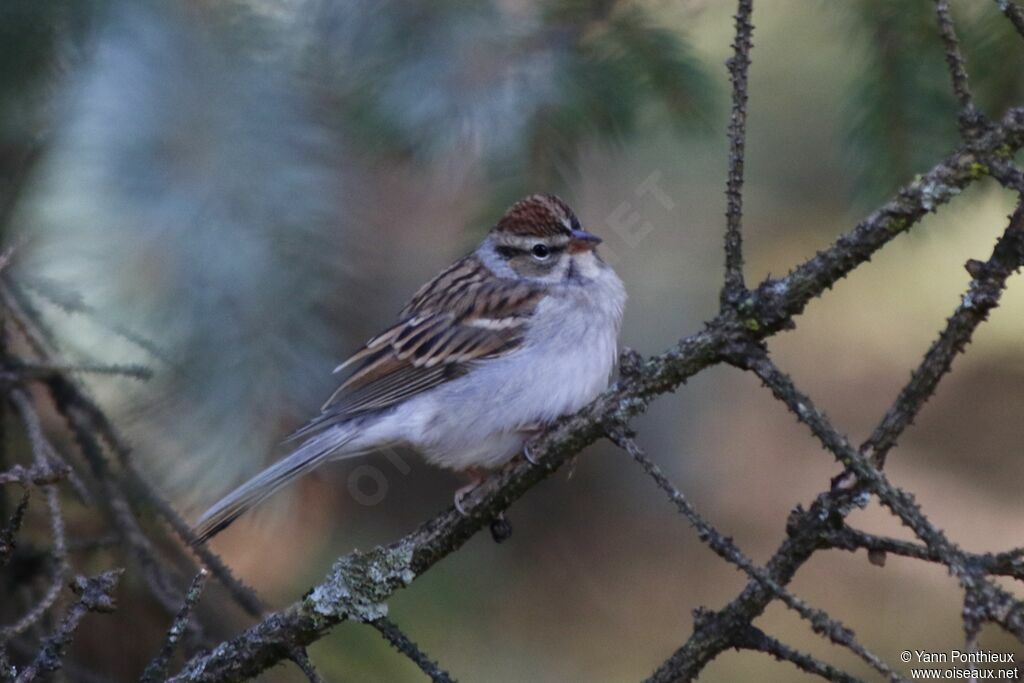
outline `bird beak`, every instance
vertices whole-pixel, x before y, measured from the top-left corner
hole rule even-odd
[[[601,238],[584,230],[572,230],[569,245],[569,249],[570,253],[576,253],[594,249],[602,242]]]

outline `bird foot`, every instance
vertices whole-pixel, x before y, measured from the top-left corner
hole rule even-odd
[[[464,471],[470,480],[468,483],[456,490],[454,497],[454,508],[464,517],[469,517],[463,503],[466,497],[481,484],[485,477],[482,471],[475,468]]]
[[[463,504],[464,498],[479,485],[476,481],[460,488],[454,493],[454,507],[464,518],[469,516]]]
[[[523,456],[531,465],[535,466],[539,466],[540,462],[534,457],[532,451],[531,445],[529,442],[523,445]]]

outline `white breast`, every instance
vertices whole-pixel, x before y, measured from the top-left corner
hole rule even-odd
[[[401,432],[401,438],[418,448],[431,463],[460,470],[471,466],[495,467],[517,454],[529,433],[558,417],[581,409],[607,387],[617,356],[617,339],[626,295],[621,282],[613,271],[588,253],[580,271],[586,281],[555,286],[534,312],[523,348],[502,358],[480,362],[470,373],[404,404],[396,411],[393,426]]]

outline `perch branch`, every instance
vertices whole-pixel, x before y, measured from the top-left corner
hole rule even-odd
[[[779,279],[766,281],[740,301],[734,310],[723,311],[699,332],[684,338],[661,354],[631,364],[618,382],[577,414],[561,420],[540,438],[532,450],[542,464],[536,467],[517,459],[468,496],[466,517],[450,508],[398,541],[363,553],[355,552],[338,559],[328,576],[301,600],[269,616],[211,652],[193,658],[172,681],[228,681],[253,676],[285,658],[294,646],[304,646],[323,636],[336,624],[348,619],[370,621],[378,617],[386,599],[459,547],[535,484],[549,476],[583,448],[642,411],[657,396],[670,391],[701,370],[722,360],[739,340],[762,339],[792,324],[792,318],[802,312],[807,303],[868,259],[873,253],[979,178],[980,154],[1017,151],[1024,142],[1024,109],[1013,109],[997,124],[976,137],[970,149],[962,147],[912,183],[829,247]],[[793,571],[816,549],[816,539],[806,547],[796,549],[787,563]],[[788,581],[786,567],[768,567],[779,582]]]

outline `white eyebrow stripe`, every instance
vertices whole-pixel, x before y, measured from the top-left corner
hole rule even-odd
[[[502,330],[523,325],[526,319],[512,316],[514,317],[496,318],[475,318],[467,320],[464,324],[473,327],[491,330]]]
[[[544,238],[538,237],[528,237],[511,235],[501,237],[499,245],[528,250],[539,241],[547,244],[552,247],[561,247],[567,245],[570,239],[567,235],[558,235]]]

